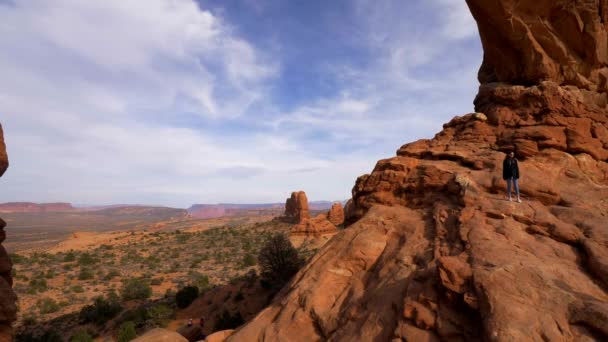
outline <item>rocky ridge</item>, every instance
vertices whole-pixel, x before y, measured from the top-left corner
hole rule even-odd
[[[10,259],[6,250],[1,244],[6,238],[6,233],[4,230],[6,223],[0,218],[0,342],[12,340],[12,329],[11,325],[16,319],[17,308],[16,303],[17,298],[12,288],[13,283],[11,274],[12,264]],[[4,141],[2,126],[0,124],[0,176],[2,176],[8,167],[8,157],[6,153],[6,147]]]
[[[328,242],[264,311],[229,337],[229,341],[289,340],[294,341],[392,340],[587,341],[608,339],[608,146],[608,114],[606,89],[608,0],[556,1],[466,0],[478,24],[485,56],[479,75],[481,85],[475,103],[476,112],[452,119],[434,138],[403,145],[395,157],[379,161],[371,174],[358,177],[345,213],[347,228]],[[506,201],[501,173],[504,152],[514,150],[519,157],[524,204]]]

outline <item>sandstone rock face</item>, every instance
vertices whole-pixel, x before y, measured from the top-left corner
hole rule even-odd
[[[591,90],[607,91],[608,74],[608,4],[607,0],[546,0],[526,1],[504,0],[466,0],[473,15],[477,21],[484,50],[484,60],[479,73],[480,83],[503,82],[526,85],[536,84],[542,81],[552,81],[560,85],[571,85]]]
[[[308,201],[306,194],[304,191],[292,192],[291,197],[286,200],[285,209],[285,216],[289,222],[294,223],[299,223],[304,220],[310,218],[309,210]]]
[[[327,215],[327,219],[333,224],[336,226],[342,225],[344,222],[344,210],[341,203],[337,202],[339,203],[334,203],[331,208]]]
[[[218,331],[214,333],[207,336],[204,342],[222,342],[226,340],[229,336],[233,334],[234,330],[231,329],[227,330]]]
[[[6,224],[0,217],[0,341],[12,341],[12,330],[11,325],[16,319],[16,314],[17,310],[16,303],[17,298],[12,288],[12,275],[11,277],[12,264],[7,252],[2,245],[6,238],[6,233],[4,230]],[[8,167],[8,160],[3,135],[2,127],[0,124],[0,176],[2,176]]]
[[[147,332],[143,335],[133,340],[133,342],[187,342],[188,340],[184,337],[178,333],[164,329],[159,328],[155,328]]]
[[[371,174],[358,177],[345,211],[347,228],[332,238],[278,295],[274,302],[253,320],[233,334],[227,341],[353,341],[443,341],[581,341],[608,340],[608,116],[606,93],[601,86],[601,70],[605,66],[607,1],[557,1],[467,0],[478,23],[486,54],[480,76],[482,83],[475,104],[477,112],[454,118],[433,139],[404,144],[393,158],[379,161]],[[522,204],[505,200],[502,164],[506,151],[515,150],[520,161]],[[504,56],[493,50],[505,46]]]
[[[291,228],[290,235],[316,236],[324,234],[333,233],[337,233],[337,227],[333,223],[329,221],[326,214],[320,214],[312,218],[301,221],[300,223]]]

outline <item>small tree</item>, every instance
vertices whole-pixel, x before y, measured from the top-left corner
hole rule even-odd
[[[122,298],[125,300],[133,300],[138,299],[140,300],[147,299],[151,296],[152,292],[149,282],[142,279],[131,279],[123,283],[123,287],[121,291]]]
[[[263,280],[277,287],[282,287],[299,270],[304,261],[299,257],[298,252],[292,245],[290,241],[282,234],[274,234],[262,248],[258,257],[258,262],[261,268]]]
[[[122,311],[122,307],[118,301],[118,298],[109,295],[108,299],[101,297],[97,297],[92,305],[88,305],[82,308],[79,315],[80,320],[84,323],[94,323],[99,325],[103,325],[111,319],[115,317],[118,313]]]
[[[198,287],[194,286],[186,286],[178,291],[176,295],[176,303],[179,308],[185,308],[189,306],[198,296],[199,295],[199,291]]]
[[[136,332],[135,325],[132,321],[129,321],[122,323],[119,329],[118,336],[117,338],[118,342],[127,342],[133,340],[137,336]]]

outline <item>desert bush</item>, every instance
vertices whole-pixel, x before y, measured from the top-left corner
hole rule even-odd
[[[85,330],[80,330],[75,333],[74,333],[70,339],[70,342],[93,342],[93,337]]]
[[[117,340],[119,342],[127,342],[132,340],[136,338],[137,334],[136,335],[135,323],[131,321],[127,321],[127,322],[122,323],[119,329]]]
[[[57,312],[60,308],[60,306],[54,299],[50,298],[44,298],[37,301],[37,305],[38,309],[41,314],[47,314]]]
[[[156,327],[165,327],[174,315],[174,311],[169,307],[161,304],[162,305],[158,305],[151,307],[153,308],[148,309],[148,315],[150,324]]]
[[[68,251],[70,252],[66,253],[63,259],[63,262],[72,262],[76,260],[76,254],[72,251]]]
[[[94,256],[90,254],[85,252],[86,253],[82,253],[78,258],[78,264],[82,266],[88,266],[96,264],[98,261]]]
[[[119,276],[120,276],[120,272],[114,269],[110,269],[107,274],[102,279],[107,281]]]
[[[119,302],[117,296],[109,296],[108,298],[100,297],[95,298],[93,305],[88,305],[82,308],[79,314],[79,318],[82,323],[93,323],[98,325],[102,325],[109,321],[122,311],[122,307]]]
[[[176,300],[176,305],[180,308],[186,308],[197,298],[199,294],[199,290],[197,286],[186,286],[178,291],[175,296]]]
[[[246,254],[245,254],[242,261],[242,265],[245,267],[248,267],[256,265],[256,260],[254,256],[252,254],[248,253]]]
[[[229,311],[224,310],[222,314],[217,321],[214,327],[214,331],[217,331],[230,329],[234,329],[245,323],[242,317],[238,311],[233,315],[228,312]]]
[[[78,278],[80,280],[88,280],[93,279],[94,275],[93,271],[90,269],[86,268],[82,268],[79,273]]]
[[[84,292],[84,288],[83,287],[79,285],[76,285],[71,287],[71,291],[75,293],[82,293]]]
[[[152,292],[149,282],[143,279],[130,279],[124,282],[121,291],[121,295],[124,300],[141,300],[149,298],[151,296]]]
[[[31,279],[29,282],[29,287],[27,291],[28,294],[35,294],[39,292],[44,292],[49,288],[45,279]]]
[[[24,264],[28,261],[27,257],[14,253],[10,253],[9,256],[13,263],[14,264]]]
[[[208,276],[200,273],[198,272],[191,272],[193,271],[189,272],[189,277],[192,284],[193,285],[197,287],[200,291],[204,291],[210,287],[210,281]]]
[[[258,262],[262,271],[261,275],[264,280],[272,286],[281,287],[295,275],[302,265],[303,261],[298,254],[298,251],[294,248],[289,240],[282,234],[274,234],[262,248],[258,257]]]
[[[150,283],[152,284],[150,285],[161,285],[163,281],[163,280],[162,276],[161,278],[156,278],[152,279]]]

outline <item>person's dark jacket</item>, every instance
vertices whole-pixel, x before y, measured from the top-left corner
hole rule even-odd
[[[518,179],[519,179],[520,174],[519,173],[518,163],[516,159],[514,158],[506,158],[503,162],[503,179],[505,180],[513,178]]]

